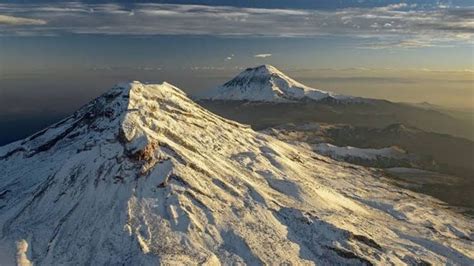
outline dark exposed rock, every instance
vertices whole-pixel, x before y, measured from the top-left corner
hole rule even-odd
[[[365,236],[361,235],[352,234],[351,233],[350,238],[363,243],[367,245],[368,246],[372,247],[379,250],[382,250],[382,247],[377,243],[373,240]]]
[[[338,248],[334,247],[326,247],[329,249],[335,252],[338,256],[349,259],[354,259],[358,260],[364,265],[373,265],[373,263],[368,260],[357,255],[352,252]]]

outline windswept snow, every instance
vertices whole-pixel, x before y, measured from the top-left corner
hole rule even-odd
[[[432,198],[401,189],[384,182],[384,177],[365,168],[339,163],[303,147],[293,146],[252,130],[247,126],[221,118],[198,106],[181,91],[170,84],[148,85],[134,82],[117,86],[64,120],[28,138],[0,148],[0,255],[10,256],[1,260],[38,265],[83,265],[124,264],[128,265],[185,264],[225,265],[232,264],[294,264],[298,265],[325,264],[457,264],[470,265],[474,263],[473,220],[440,207],[441,203]]]
[[[263,65],[253,68],[249,68],[242,72],[233,79],[209,92],[203,99],[218,100],[240,100],[270,102],[289,102],[298,101],[304,99],[320,100],[328,98],[340,100],[352,99],[354,97],[340,95],[330,92],[308,87],[290,78],[276,68],[270,65]]]

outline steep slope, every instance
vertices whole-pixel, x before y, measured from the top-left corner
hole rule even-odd
[[[400,179],[404,182],[396,182],[397,184],[415,191],[427,194],[446,202],[451,207],[461,208],[465,213],[474,214],[474,199],[471,194],[474,189],[474,181],[473,176],[474,168],[472,164],[474,148],[474,143],[468,140],[447,135],[428,132],[400,124],[393,124],[384,128],[355,127],[350,125],[339,124],[302,123],[300,124],[287,124],[259,131],[286,142],[296,144],[302,142],[308,144],[318,153],[329,156],[334,159],[368,167],[385,168],[402,167],[404,171],[386,169],[394,182]],[[397,146],[406,151],[406,155],[394,156],[381,151],[387,151],[387,147]],[[423,169],[429,171],[421,171],[416,169]]]
[[[183,92],[169,84],[147,85],[136,82],[117,86],[64,120],[26,139],[0,148],[0,264],[19,263],[41,265],[75,264],[84,265],[111,264],[141,265],[170,264],[230,264],[244,262],[251,265],[288,263],[301,264],[377,264],[448,263],[473,264],[474,257],[472,220],[444,209],[434,199],[396,188],[384,182],[384,178],[363,168],[336,162],[315,154],[303,147],[291,146],[268,136],[254,132],[248,127],[219,117],[193,103]]]
[[[321,100],[330,98],[340,100],[353,98],[348,96],[338,95],[334,93],[308,87],[290,78],[274,67],[270,65],[263,65],[253,68],[248,68],[231,80],[211,91],[202,99],[219,100],[241,100],[267,102],[287,102],[298,101],[304,99]]]

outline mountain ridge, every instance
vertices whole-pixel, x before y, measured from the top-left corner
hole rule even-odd
[[[210,265],[241,263],[254,264],[298,263],[303,264],[323,263],[358,264],[386,263],[411,264],[418,262],[442,263],[447,262],[470,263],[473,259],[471,219],[440,208],[440,202],[429,197],[396,188],[382,181],[383,177],[365,168],[339,163],[304,148],[287,144],[269,136],[254,131],[249,127],[220,117],[195,104],[179,89],[166,83],[156,85],[134,82],[116,86],[66,119],[28,138],[0,148],[0,256],[5,264],[25,262],[40,265],[65,264],[129,264],[152,265],[159,263],[201,264]]]

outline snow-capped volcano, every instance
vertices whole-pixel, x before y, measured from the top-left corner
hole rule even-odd
[[[308,148],[293,146],[256,132],[244,125],[221,118],[198,106],[181,91],[170,84],[148,85],[135,82],[117,86],[64,120],[25,139],[0,148],[0,264],[41,265],[112,265],[201,264],[205,265],[234,264],[361,264],[472,264],[474,257],[472,220],[442,208],[435,199],[394,187],[384,182],[384,178],[364,168],[336,162],[312,152]]]
[[[273,66],[269,65],[262,65],[254,68],[248,68],[231,80],[209,92],[203,99],[218,100],[243,100],[252,101],[275,102],[287,102],[296,101],[304,99],[321,100],[329,97],[334,99],[343,100],[353,98],[349,96],[340,95],[330,92],[311,88],[300,83],[290,78]]]

